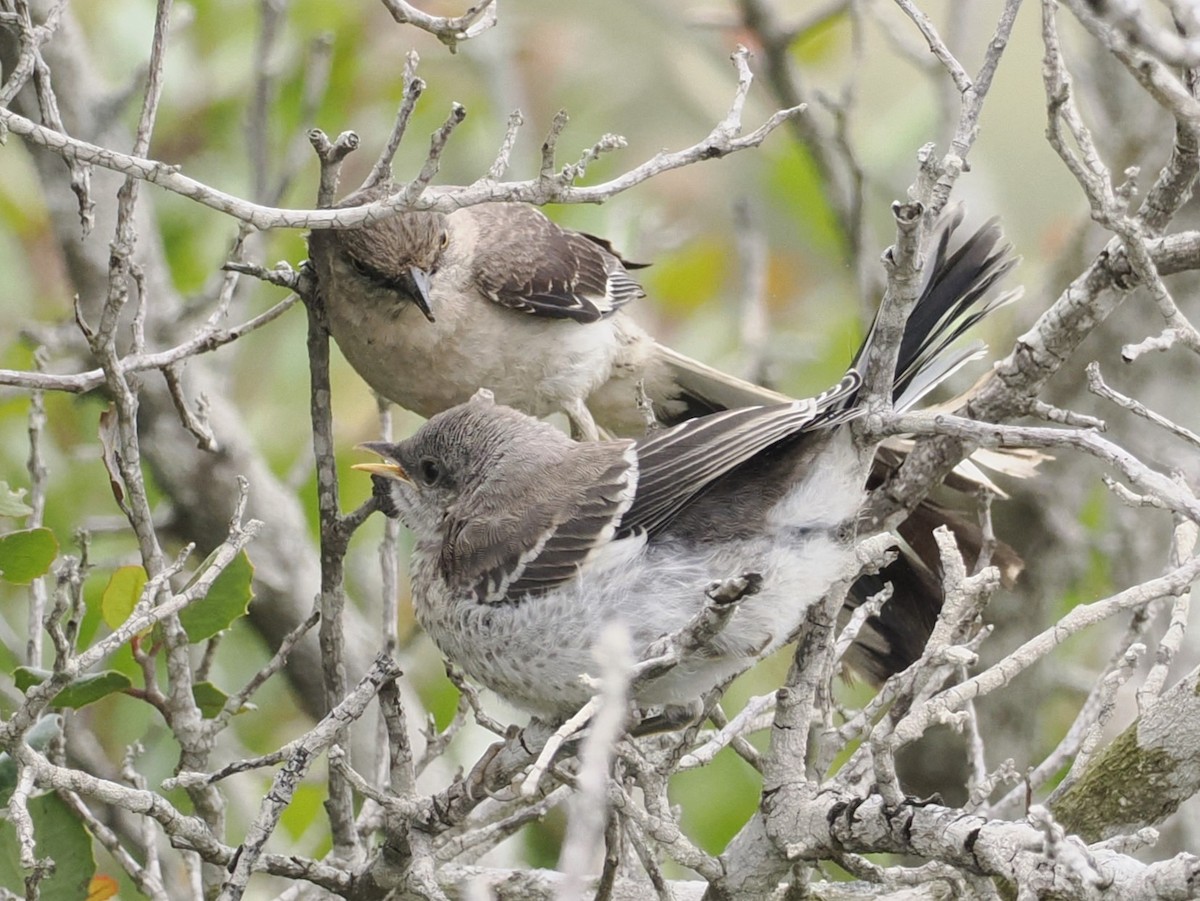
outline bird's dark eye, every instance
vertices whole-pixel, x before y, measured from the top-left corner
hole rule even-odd
[[[432,458],[426,457],[420,460],[418,464],[418,475],[422,482],[427,486],[432,487],[441,479],[442,471],[437,461]]]
[[[440,248],[444,249],[448,246],[450,238],[449,237],[448,231],[443,231],[440,236]]]

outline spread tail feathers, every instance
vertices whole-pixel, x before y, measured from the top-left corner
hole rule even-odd
[[[963,217],[958,209],[941,225],[933,255],[926,263],[927,281],[906,325],[896,368],[894,400],[899,409],[906,409],[984,350],[979,341],[957,350],[948,350],[951,344],[982,318],[1019,298],[1020,290],[1009,291],[982,302],[996,282],[1019,262],[1003,239],[997,220],[990,220],[951,252],[951,241]],[[659,345],[655,356],[669,369],[678,396],[670,398],[650,398],[661,423],[668,426],[701,415],[729,408],[787,402],[793,398],[730,375]],[[872,339],[874,323],[853,361],[854,366],[864,357]]]
[[[908,409],[959,368],[984,352],[980,342],[953,349],[950,345],[979,320],[1021,296],[1018,290],[989,297],[992,288],[1017,262],[995,219],[988,222],[956,246],[953,237],[964,216],[959,208],[942,221],[933,251],[926,263],[927,280],[906,325],[897,362],[893,400],[898,409]],[[949,523],[970,565],[981,550],[980,528],[926,499],[899,529],[906,544],[897,560],[877,576],[864,577],[854,585],[845,610],[847,614],[890,581],[894,587],[893,598],[864,627],[846,662],[876,684],[913,663],[921,654],[942,605],[939,557],[931,533],[938,524]],[[669,382],[678,392],[674,397],[650,398],[661,421],[670,425],[696,416],[736,407],[778,403],[791,398],[716,370],[660,345],[657,355],[671,375]],[[947,483],[965,492],[992,483],[966,460]],[[904,441],[888,441],[875,460],[872,480],[877,484],[896,463]],[[1022,569],[1019,556],[1002,542],[992,553],[1007,583]],[[862,360],[872,340],[873,325],[853,361]]]
[[[949,351],[950,345],[981,319],[1019,298],[1020,290],[1001,293],[981,303],[995,283],[1014,267],[1019,260],[1012,253],[1011,245],[1002,242],[1002,234],[996,219],[990,220],[950,253],[950,242],[962,220],[963,212],[959,207],[941,224],[932,258],[926,261],[927,277],[920,296],[905,325],[896,367],[893,394],[893,402],[901,410],[909,408],[966,363],[983,354],[983,342],[975,342],[961,349]],[[874,322],[854,359],[854,366],[864,357],[871,344],[875,328]]]

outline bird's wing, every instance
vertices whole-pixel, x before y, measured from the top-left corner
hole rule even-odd
[[[635,443],[638,466],[637,491],[633,502],[621,520],[619,535],[642,531],[653,534],[669,523],[680,510],[707,485],[776,443],[813,429],[843,421],[857,414],[845,406],[861,386],[861,376],[851,369],[840,383],[817,397],[777,405],[740,408],[687,421],[675,427],[648,435]]]
[[[632,502],[637,476],[631,441],[578,444],[552,472],[537,472],[518,492],[527,495],[518,502],[495,505],[488,513],[455,520],[452,513],[447,520],[441,560],[442,573],[456,589],[470,591],[480,603],[507,603],[551,590],[574,578],[578,571],[613,539],[622,515]],[[510,482],[505,489],[511,493],[514,489]]]
[[[606,241],[559,227],[535,208],[519,204],[490,204],[466,209],[454,215],[470,215],[477,227],[477,244],[474,254],[475,281],[482,294],[494,303],[516,310],[550,318],[566,318],[585,323],[599,320],[630,301],[645,296],[642,287],[627,273],[625,263]]]

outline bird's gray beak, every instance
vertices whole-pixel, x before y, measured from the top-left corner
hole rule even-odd
[[[430,276],[425,270],[412,265],[408,270],[408,279],[410,283],[410,294],[416,304],[428,321],[432,323],[435,319],[430,304]]]
[[[366,472],[393,480],[411,483],[411,479],[399,463],[394,460],[388,452],[392,446],[384,442],[366,442],[356,446],[356,450],[365,450],[384,458],[385,462],[352,464],[352,469]]]

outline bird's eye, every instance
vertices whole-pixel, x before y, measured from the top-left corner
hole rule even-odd
[[[443,250],[448,246],[450,238],[449,237],[448,231],[442,231],[440,238],[440,246]]]
[[[369,278],[373,276],[371,269],[364,262],[353,256],[346,256],[351,266],[358,274]]]
[[[418,465],[419,476],[422,482],[427,486],[432,487],[440,480],[442,473],[441,469],[437,462],[431,458],[427,457],[421,459]]]

